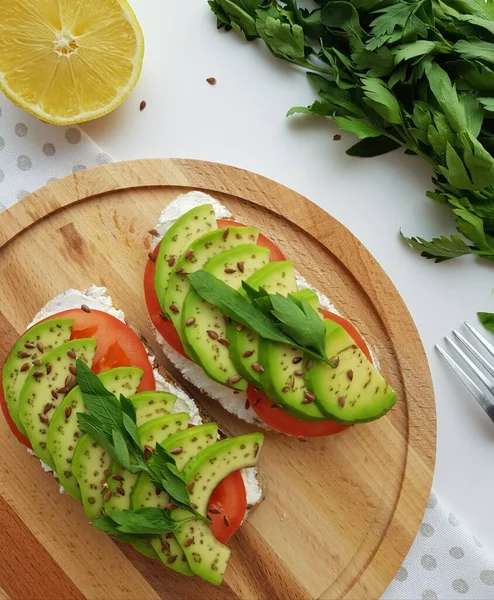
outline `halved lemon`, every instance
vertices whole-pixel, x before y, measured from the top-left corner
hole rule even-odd
[[[58,125],[74,124],[100,117],[115,109],[128,95],[137,83],[141,70],[144,51],[144,41],[141,29],[131,8],[125,0],[2,0],[0,8],[0,88],[11,101],[40,119]]]

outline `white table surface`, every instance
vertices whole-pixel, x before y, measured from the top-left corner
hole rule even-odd
[[[429,168],[418,159],[398,152],[373,159],[348,158],[343,151],[356,141],[344,132],[339,142],[332,139],[337,130],[328,118],[298,116],[285,119],[285,112],[293,105],[308,105],[315,95],[303,72],[273,58],[261,45],[246,42],[234,33],[216,32],[215,20],[205,0],[130,0],[145,33],[146,51],[143,70],[139,85],[122,107],[104,118],[82,126],[85,131],[117,161],[142,157],[186,157],[226,163],[248,169],[278,181],[306,196],[342,222],[364,243],[388,273],[407,304],[419,330],[429,359],[435,387],[438,419],[438,441],[434,488],[439,497],[489,550],[494,553],[492,452],[494,444],[494,425],[435,352],[434,344],[465,319],[476,324],[476,311],[494,311],[493,266],[468,257],[437,265],[420,257],[399,240],[398,230],[428,238],[455,230],[449,210],[425,198],[425,191],[431,188]],[[210,86],[205,80],[215,76],[218,85]],[[139,112],[140,100],[148,102],[144,112]]]

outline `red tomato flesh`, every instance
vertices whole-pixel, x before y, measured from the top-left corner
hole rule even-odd
[[[172,321],[165,318],[161,310],[155,288],[155,276],[156,266],[155,261],[158,255],[159,249],[159,243],[152,253],[154,260],[149,259],[146,264],[144,278],[144,291],[145,299],[149,316],[152,323],[156,329],[170,345],[176,351],[186,358],[189,358],[184,349],[179,336],[173,325]]]
[[[244,482],[240,471],[236,471],[227,476],[216,488],[211,497],[208,504],[208,515],[212,522],[211,529],[216,539],[222,543],[226,543],[239,528],[244,518],[247,506],[246,492]]]
[[[101,311],[93,310],[89,313],[79,309],[73,309],[58,313],[48,318],[71,318],[73,322],[71,339],[92,338],[97,340],[97,347],[92,367],[93,372],[97,374],[112,368],[126,366],[134,366],[142,369],[144,372],[137,392],[155,390],[155,381],[153,371],[145,348],[137,335],[130,327],[113,316]],[[0,389],[0,403],[2,411],[9,426],[16,438],[27,447],[31,448],[29,440],[19,432],[11,418],[3,394],[3,389]]]
[[[155,381],[153,371],[145,348],[138,336],[129,326],[113,316],[101,311],[93,310],[88,313],[80,309],[73,309],[64,311],[50,317],[65,318],[73,319],[73,326],[71,339],[92,338],[97,340],[97,346],[92,368],[93,372],[97,374],[115,367],[133,366],[143,369],[143,375],[137,392],[155,390]]]
[[[292,436],[315,437],[322,437],[332,435],[340,432],[349,426],[329,420],[319,421],[304,421],[298,418],[279,407],[273,405],[273,401],[264,393],[256,390],[252,384],[249,384],[247,391],[247,396],[252,408],[258,417],[267,425],[277,431]]]
[[[28,448],[32,449],[29,439],[25,436],[18,430],[16,425],[12,419],[8,410],[3,391],[3,385],[0,385],[0,405],[5,419],[10,429],[15,437],[24,445]],[[2,370],[2,379],[3,377],[3,368]]]

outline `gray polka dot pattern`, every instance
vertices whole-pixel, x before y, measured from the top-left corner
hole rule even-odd
[[[494,586],[494,570],[483,570],[480,575],[481,582],[488,586]]]
[[[429,498],[427,505],[428,508],[431,509],[435,508],[438,502],[436,495],[432,492]]]
[[[104,153],[99,153],[96,158],[96,161],[98,165],[103,165],[111,163],[112,161],[111,157]]]
[[[403,564],[380,600],[457,600],[461,598],[468,600],[494,600],[494,556],[489,555],[480,542],[469,533],[454,515],[446,509],[433,492],[430,496],[425,514],[417,536]]]
[[[437,566],[437,562],[435,558],[431,555],[427,554],[421,557],[421,564],[423,568],[430,571],[434,570]]]
[[[15,134],[19,137],[23,137],[27,136],[28,132],[28,127],[23,123],[17,123],[15,126]]]
[[[423,523],[420,527],[420,533],[425,537],[430,537],[435,534],[434,533],[434,528],[428,523]]]
[[[66,140],[71,144],[77,144],[80,142],[81,138],[81,133],[79,129],[74,128],[70,128],[66,130],[65,135]]]
[[[461,594],[464,594],[468,592],[469,588],[468,584],[467,583],[464,579],[457,579],[453,581],[452,586],[453,590]]]
[[[454,527],[458,527],[459,523],[459,521],[451,512],[448,517],[448,522]]]
[[[45,143],[43,146],[43,154],[50,157],[55,156],[56,152],[56,150],[55,146],[51,143]]]
[[[77,127],[56,127],[38,120],[21,110],[0,94],[0,212],[9,207],[20,199],[47,184],[84,169],[106,164],[112,161],[111,157],[107,154]]]
[[[452,547],[449,551],[449,553],[452,557],[456,559],[460,559],[464,557],[464,552],[462,548],[458,547]]]
[[[31,160],[28,156],[24,155],[20,155],[17,160],[17,167],[23,171],[27,171],[31,169],[32,167],[32,162]]]

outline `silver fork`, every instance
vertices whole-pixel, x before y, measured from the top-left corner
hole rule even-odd
[[[436,348],[455,373],[483,408],[494,423],[494,381],[492,381],[486,376],[485,371],[494,378],[494,367],[459,331],[453,329],[453,334],[460,344],[457,344],[450,336],[444,336],[447,343],[461,360],[457,362],[452,355],[436,344]],[[478,331],[472,325],[465,321],[464,324],[469,331],[478,341],[486,351],[489,354],[494,358],[494,346]],[[488,394],[476,383],[459,362],[464,363],[468,368],[482,384],[488,392]],[[480,364],[484,371],[479,368],[466,352],[463,351],[460,345]]]

